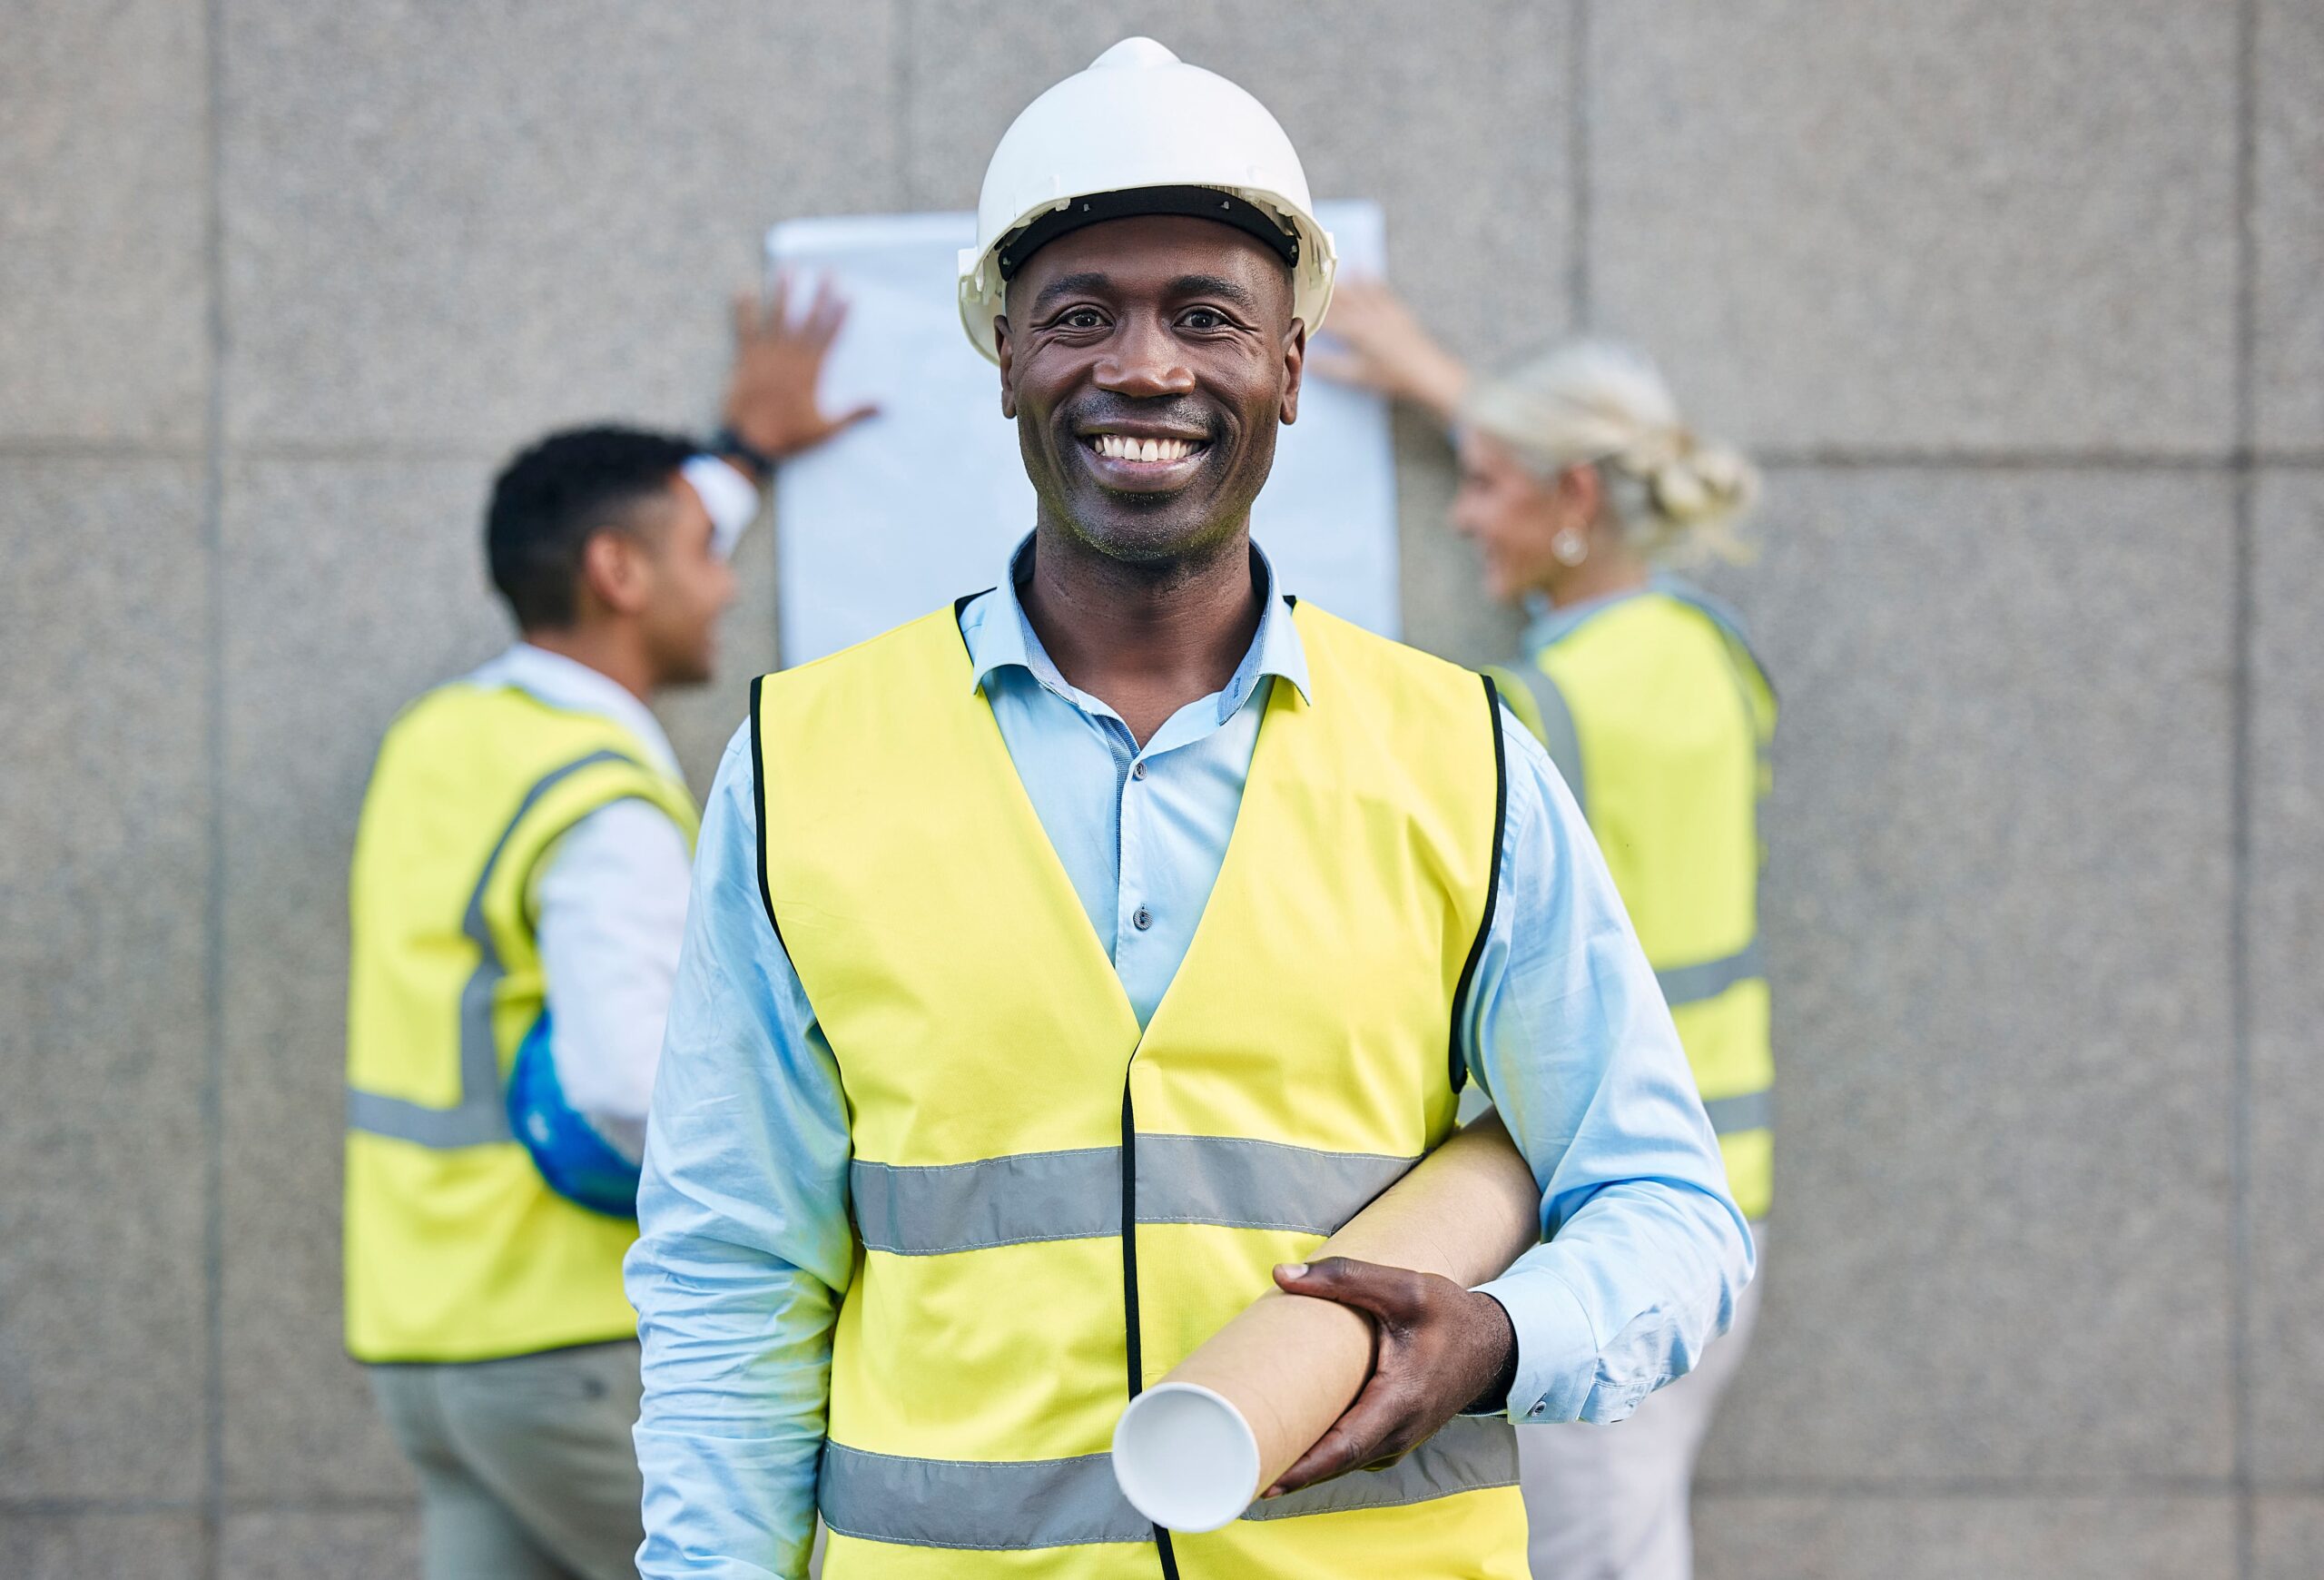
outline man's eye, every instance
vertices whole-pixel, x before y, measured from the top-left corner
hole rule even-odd
[[[1224,315],[1215,310],[1205,308],[1197,308],[1189,311],[1185,316],[1185,321],[1187,327],[1199,331],[1222,327],[1226,321]]]
[[[1071,311],[1059,321],[1061,327],[1082,330],[1093,330],[1103,326],[1103,316],[1095,309],[1084,308]]]

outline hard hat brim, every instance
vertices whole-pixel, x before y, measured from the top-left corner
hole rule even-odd
[[[1228,225],[1262,242],[1289,267],[1296,269],[1300,252],[1300,236],[1265,211],[1223,189],[1185,186],[1145,188],[1090,194],[1059,207],[1047,209],[997,245],[996,261],[1003,282],[1009,281],[1039,248],[1075,232],[1112,220],[1157,215],[1194,217]]]
[[[986,247],[965,249],[960,254],[959,304],[963,329],[978,351],[991,362],[1000,360],[994,321],[1004,313],[1008,280],[1031,253],[1020,251],[1004,276],[1000,257],[1017,239],[1051,212],[1071,212],[1093,199],[1122,199],[1120,212],[1086,219],[1044,236],[1044,242],[1100,220],[1179,210],[1138,206],[1149,193],[1192,191],[1216,193],[1236,201],[1260,216],[1257,222],[1275,235],[1295,239],[1295,255],[1287,261],[1293,275],[1294,311],[1311,338],[1317,331],[1330,302],[1336,272],[1336,248],[1333,237],[1298,205],[1270,193],[1256,190],[1197,187],[1177,183],[1166,187],[1120,189],[1114,193],[1080,194],[1031,209]],[[1260,240],[1275,244],[1269,234],[1254,232]]]

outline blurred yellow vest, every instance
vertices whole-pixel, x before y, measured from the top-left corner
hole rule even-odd
[[[693,838],[697,815],[686,786],[658,769],[633,733],[600,716],[553,707],[517,689],[456,683],[428,693],[400,716],[385,738],[363,808],[351,873],[345,1224],[347,1345],[352,1356],[368,1362],[472,1361],[635,1336],[635,1318],[622,1291],[620,1266],[635,1224],[589,1211],[551,1192],[507,1127],[504,1084],[517,1049],[546,1002],[531,903],[537,868],[557,838],[586,815],[618,799],[644,799],[663,809]]]
[[[1514,710],[1544,742],[1590,825],[1649,962],[1655,968],[1720,1142],[1732,1193],[1748,1219],[1766,1217],[1772,1194],[1772,1065],[1768,992],[1758,937],[1758,882],[1763,861],[1757,807],[1768,784],[1766,751],[1776,720],[1776,697],[1732,616],[1679,584],[1659,584],[1653,590],[1611,600],[1557,631],[1527,665],[1495,671]]]
[[[1229,849],[1185,961],[1144,1032],[1019,780],[949,609],[815,665],[763,679],[753,693],[767,905],[835,1056],[852,1121],[851,1191],[861,1249],[834,1336],[819,1506],[831,1530],[827,1578],[994,1575],[1153,1580],[1156,1535],[1116,1490],[1107,1451],[1123,1406],[1271,1285],[1271,1266],[1302,1258],[1450,1132],[1456,1105],[1452,1030],[1496,878],[1502,763],[1490,691],[1476,676],[1301,606],[1294,613],[1311,671],[1312,705],[1287,681],[1273,683]],[[1391,1470],[1356,1474],[1265,1505],[1219,1532],[1169,1538],[1185,1580],[1334,1575],[1522,1576],[1525,1535],[1512,1428],[1503,1420],[1459,1419]]]

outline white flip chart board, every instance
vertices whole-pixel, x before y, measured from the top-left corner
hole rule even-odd
[[[1010,547],[1033,526],[1034,499],[1019,455],[1014,425],[1000,415],[997,370],[972,349],[960,325],[955,291],[958,252],[973,242],[973,216],[964,212],[806,219],[776,225],[767,238],[769,262],[806,282],[829,275],[852,306],[823,375],[827,410],[877,401],[882,413],[780,469],[776,489],[780,571],[780,649],[785,666],[822,657],[993,583]],[[1298,423],[1281,433],[1275,469],[1254,511],[1254,535],[1276,566],[1283,589],[1392,637],[1400,630],[1394,476],[1388,412],[1382,399],[1315,379],[1304,389]],[[1384,258],[1383,213],[1369,201],[1322,203],[1318,218],[1334,232],[1344,272],[1382,273]]]

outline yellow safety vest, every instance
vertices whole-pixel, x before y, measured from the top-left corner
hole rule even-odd
[[[636,1319],[621,1289],[621,1262],[636,1226],[580,1208],[550,1190],[508,1128],[504,1088],[517,1049],[546,1003],[532,905],[535,874],[553,844],[586,815],[620,799],[643,799],[665,810],[692,839],[697,816],[687,787],[656,767],[632,732],[600,716],[556,708],[518,689],[456,683],[427,694],[399,717],[384,740],[362,811],[351,874],[345,1247],[347,1348],[359,1360],[450,1362],[492,1358],[635,1336]]]
[[[1186,959],[1144,1032],[1021,785],[949,609],[814,665],[763,679],[753,693],[766,905],[835,1056],[852,1121],[852,1205],[861,1249],[835,1329],[819,1506],[831,1532],[828,1579],[977,1575],[1153,1578],[1158,1536],[1118,1493],[1106,1450],[1125,1403],[1271,1286],[1271,1266],[1304,1257],[1450,1132],[1457,1102],[1452,1031],[1497,878],[1502,764],[1490,690],[1477,676],[1297,606],[1315,701],[1280,681],[1272,686],[1230,845]],[[1331,1575],[1522,1576],[1525,1533],[1512,1428],[1503,1420],[1458,1419],[1401,1463],[1265,1503],[1218,1533],[1167,1537],[1186,1579]]]
[[[1763,861],[1757,807],[1768,785],[1766,749],[1776,722],[1776,699],[1735,618],[1721,607],[1676,582],[1659,581],[1651,590],[1613,600],[1585,615],[1512,670],[1496,670],[1514,711],[1541,737],[1591,825],[1649,963],[1654,966],[1719,1140],[1734,1199],[1748,1219],[1768,1212],[1772,1188],[1772,1064],[1768,990],[1758,938],[1758,882]]]

